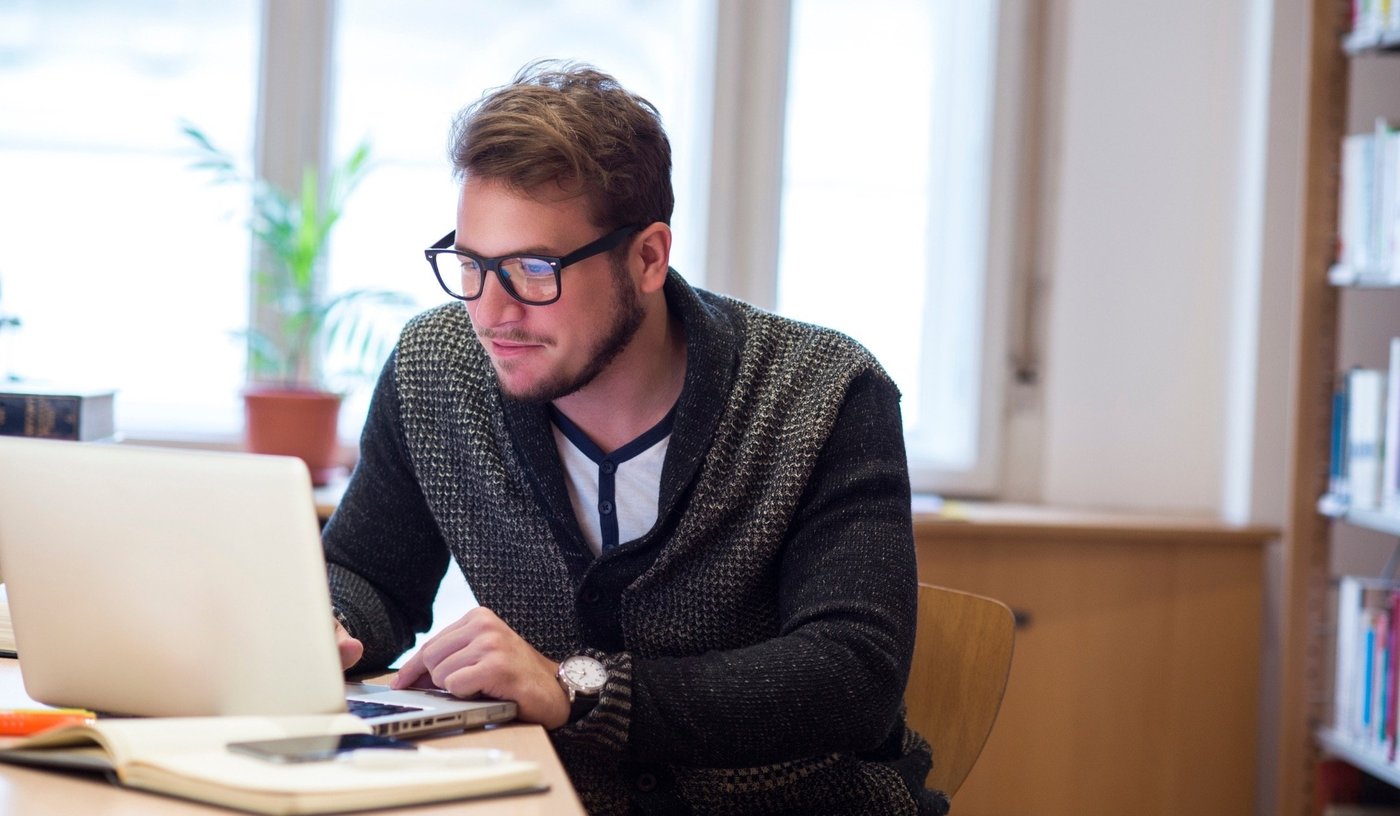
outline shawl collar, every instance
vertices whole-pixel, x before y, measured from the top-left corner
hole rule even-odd
[[[674,512],[696,477],[726,403],[735,372],[740,332],[734,309],[724,309],[725,299],[693,288],[674,270],[670,270],[664,288],[668,310],[680,319],[685,332],[687,370],[662,474],[658,511],[658,523]],[[545,404],[522,402],[501,398],[503,417],[512,445],[576,578],[580,577],[592,559],[574,514]]]

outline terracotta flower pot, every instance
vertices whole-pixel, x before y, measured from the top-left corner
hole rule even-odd
[[[313,390],[268,388],[252,388],[244,392],[245,414],[245,445],[250,452],[297,456],[307,463],[314,486],[328,484],[341,470],[337,460],[337,426],[341,395]]]

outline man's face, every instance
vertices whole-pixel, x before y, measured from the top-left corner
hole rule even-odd
[[[548,306],[526,305],[512,298],[492,273],[480,297],[466,304],[477,338],[492,360],[502,392],[511,399],[544,403],[567,395],[587,386],[626,348],[642,322],[643,314],[635,284],[625,268],[614,269],[608,252],[565,267],[561,272],[561,298]],[[590,223],[586,200],[552,185],[526,196],[492,180],[469,178],[462,187],[457,222],[457,246],[488,258],[526,252],[560,257],[600,237],[606,231]]]

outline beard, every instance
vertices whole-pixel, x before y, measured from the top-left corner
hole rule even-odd
[[[607,329],[597,341],[588,357],[588,363],[578,372],[560,371],[529,388],[518,391],[508,390],[498,375],[497,380],[504,396],[513,401],[527,403],[546,403],[572,394],[583,388],[597,378],[630,343],[640,328],[645,316],[640,300],[623,265],[615,263],[611,266],[615,303]]]

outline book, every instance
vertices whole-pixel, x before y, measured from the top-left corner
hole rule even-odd
[[[1333,282],[1388,285],[1400,282],[1400,133],[1383,118],[1378,119],[1372,132],[1346,135],[1343,139],[1337,227],[1337,266],[1333,273]]]
[[[1328,484],[1328,497],[1337,509],[1344,510],[1349,502],[1347,479],[1348,468],[1346,459],[1347,449],[1349,406],[1348,377],[1344,374],[1337,378],[1332,401],[1330,460]]]
[[[1339,264],[1355,273],[1364,273],[1371,265],[1370,251],[1372,228],[1375,136],[1372,132],[1344,135],[1341,152],[1341,177],[1339,186],[1337,255]]]
[[[1366,740],[1383,755],[1389,755],[1389,750],[1385,740],[1385,728],[1390,700],[1387,692],[1391,661],[1390,640],[1390,620],[1391,596],[1386,595],[1381,602],[1385,608],[1376,610],[1371,614],[1370,635],[1373,640],[1373,656],[1372,675],[1370,688],[1372,697],[1370,718]]]
[[[1362,583],[1358,579],[1343,577],[1338,587],[1338,603],[1336,637],[1333,711],[1334,729],[1339,735],[1355,737],[1360,718],[1358,701],[1359,671],[1361,660],[1359,646]]]
[[[1396,765],[1397,691],[1400,685],[1400,655],[1397,651],[1400,633],[1400,582],[1346,575],[1339,580],[1337,596],[1337,617],[1332,734],[1381,763]]]
[[[411,764],[372,769],[340,761],[276,763],[229,751],[227,743],[286,737],[369,733],[371,729],[359,718],[349,714],[280,717],[229,717],[100,719],[89,724],[59,727],[33,736],[0,741],[0,762],[109,773],[123,786],[262,814],[317,814],[399,806],[541,790],[538,764],[515,759],[472,765]]]
[[[1390,340],[1388,367],[1385,385],[1385,416],[1382,434],[1382,461],[1380,493],[1382,507],[1392,513],[1400,513],[1400,336]],[[1400,0],[1395,1],[1400,6]]]
[[[1347,481],[1350,509],[1374,509],[1380,505],[1381,450],[1384,406],[1385,373],[1377,369],[1353,368],[1348,372]]]
[[[1393,284],[1400,281],[1400,131],[1387,127],[1383,136],[1382,162],[1378,187],[1381,198],[1379,203],[1380,213],[1378,245],[1381,265],[1385,271],[1380,282]]]
[[[1389,600],[1390,605],[1386,612],[1386,618],[1389,623],[1386,642],[1385,685],[1382,690],[1382,696],[1385,701],[1385,718],[1380,729],[1380,744],[1385,748],[1386,760],[1393,764],[1396,757],[1396,705],[1400,700],[1396,695],[1396,679],[1400,672],[1396,659],[1400,649],[1400,592],[1391,592]]]
[[[114,392],[110,390],[67,390],[35,385],[22,385],[14,383],[0,383],[0,435],[85,441],[93,441],[111,438],[115,433]]]

